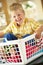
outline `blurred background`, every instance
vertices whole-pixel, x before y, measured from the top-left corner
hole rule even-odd
[[[10,10],[9,7],[12,3],[15,3],[15,2],[21,3],[25,12],[25,15],[26,17],[35,19],[35,20],[40,22],[40,24],[43,24],[43,0],[0,0],[0,31],[7,27],[6,26],[8,26],[11,21],[11,18],[10,18]],[[37,63],[37,62],[43,62],[43,57],[41,57],[39,58],[40,61],[36,61],[37,59],[35,61],[34,63]],[[33,62],[30,65],[32,65]],[[42,58],[41,60],[40,58]],[[29,65],[29,64],[28,65]]]
[[[11,21],[10,14],[9,15],[10,12],[9,7],[11,4],[16,2],[21,3],[25,12],[25,16],[27,17],[34,18],[36,20],[40,21],[40,23],[43,23],[43,0],[0,0],[0,30],[4,29]]]

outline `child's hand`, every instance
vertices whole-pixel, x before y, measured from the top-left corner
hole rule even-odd
[[[4,33],[3,31],[0,31],[0,38],[3,37]]]
[[[19,34],[16,34],[17,39],[18,38],[22,38],[23,37]]]
[[[35,38],[40,39],[41,37],[41,33],[36,33]]]
[[[36,35],[35,37],[38,39],[41,37],[41,33],[43,32],[43,25],[42,25],[35,31]]]

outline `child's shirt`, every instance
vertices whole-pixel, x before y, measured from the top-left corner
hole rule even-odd
[[[19,35],[23,36],[27,34],[33,34],[36,30],[36,28],[37,30],[40,25],[40,23],[35,21],[36,20],[30,19],[25,18],[25,19],[19,28],[19,26],[16,26],[18,25],[14,22],[11,22],[3,32],[6,34],[6,33],[10,33],[9,32],[14,34],[15,35],[19,34]]]

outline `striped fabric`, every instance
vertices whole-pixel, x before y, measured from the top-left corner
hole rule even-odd
[[[14,35],[18,35],[17,34],[21,36],[23,36],[27,34],[33,34],[36,30],[36,28],[37,30],[40,25],[40,23],[35,21],[36,20],[30,19],[25,18],[25,19],[19,28],[14,21],[12,24],[12,21],[9,25],[3,32],[6,33],[12,32]]]

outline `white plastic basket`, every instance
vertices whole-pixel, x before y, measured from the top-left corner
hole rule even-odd
[[[43,36],[39,41],[38,43],[35,38],[35,34],[32,35],[31,35],[25,38],[11,41],[8,41],[4,43],[5,42],[0,42],[0,65],[3,64],[9,64],[13,65],[11,64],[16,65],[24,65],[32,61],[42,55],[43,55],[42,51],[43,53]],[[38,47],[38,44],[42,44],[40,45]]]

